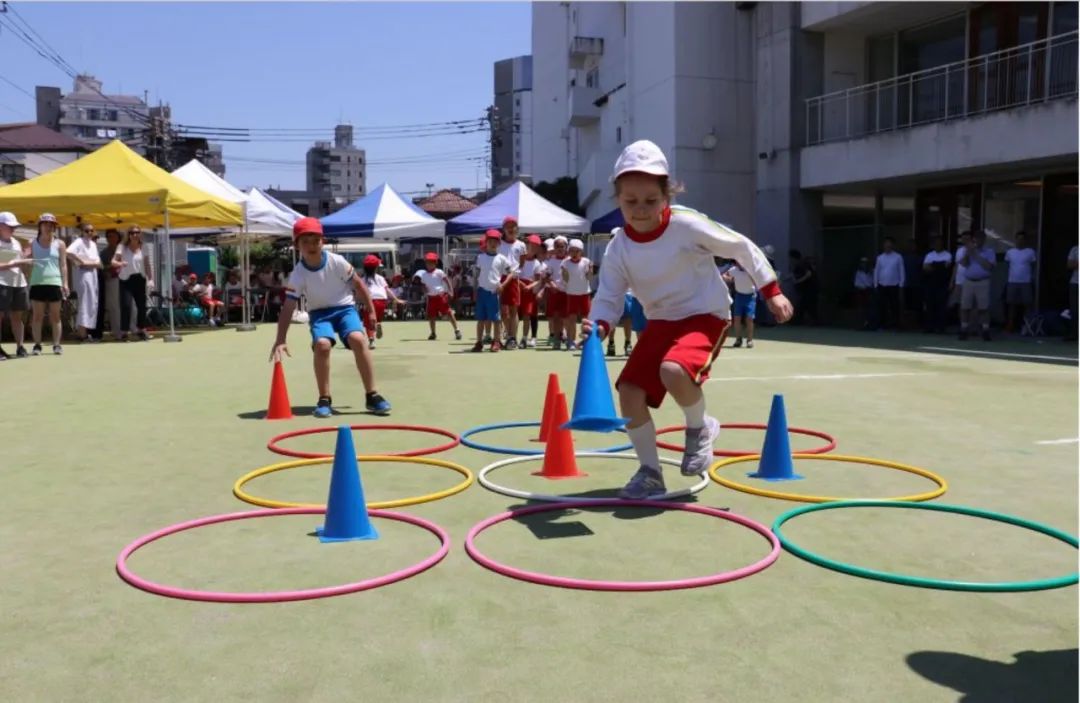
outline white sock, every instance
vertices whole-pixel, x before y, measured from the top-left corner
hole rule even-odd
[[[645,424],[635,428],[627,428],[628,435],[641,465],[650,467],[660,472],[661,468],[656,441],[656,429],[654,424],[651,420]]]
[[[686,427],[689,429],[697,429],[704,426],[705,416],[705,400],[703,395],[697,402],[689,406],[680,406],[686,418]]]

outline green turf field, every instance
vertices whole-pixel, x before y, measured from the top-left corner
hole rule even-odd
[[[578,360],[568,352],[526,351],[473,355],[440,324],[440,341],[426,342],[426,323],[391,323],[376,353],[380,389],[395,407],[390,420],[367,416],[351,353],[333,352],[333,396],[341,414],[328,423],[307,415],[316,398],[305,329],[293,325],[286,374],[296,419],[266,422],[271,325],[246,334],[228,329],[185,334],[183,343],[68,345],[63,355],[2,362],[0,381],[7,403],[0,467],[0,701],[708,701],[712,702],[803,701],[1076,701],[1077,589],[986,595],[906,588],[836,574],[784,553],[773,567],[741,581],[697,590],[628,594],[560,590],[510,580],[474,565],[461,546],[470,525],[522,502],[475,487],[443,501],[401,509],[444,525],[454,539],[449,557],[428,572],[386,588],[324,600],[268,605],[225,605],[165,599],[129,587],[113,571],[120,548],[146,532],[200,516],[255,508],[232,497],[232,482],[250,470],[287,459],[264,449],[273,433],[318,425],[399,422],[462,430],[485,423],[538,419],[548,372],[557,371],[571,400]],[[956,342],[955,338],[785,329],[763,331],[756,349],[725,349],[706,388],[710,410],[724,422],[765,422],[773,393],[784,394],[790,424],[831,432],[843,453],[890,459],[936,471],[951,484],[941,501],[1004,512],[1077,532],[1077,449],[1078,436],[1076,347],[1060,343]],[[687,513],[597,509],[501,523],[477,542],[490,555],[520,567],[585,578],[670,579],[738,568],[765,555],[764,540],[729,522]],[[222,590],[300,589],[370,578],[418,561],[437,547],[429,533],[397,523],[376,520],[380,541],[323,545],[309,536],[322,516],[289,516],[216,525],[167,538],[136,553],[130,565],[144,577],[180,586]],[[904,510],[856,509],[810,514],[786,525],[786,534],[833,558],[916,575],[973,580],[1017,580],[1065,575],[1078,567],[1076,549],[1025,530],[965,517]],[[795,464],[806,480],[779,486],[797,492],[868,497],[920,492],[932,486],[922,478],[870,466],[808,461]],[[427,466],[383,463],[361,467],[368,500],[386,500],[448,488],[457,474]],[[582,459],[587,478],[553,483],[530,475],[540,464],[509,466],[496,476],[506,484],[535,491],[584,492],[620,487],[637,466],[627,461]],[[248,488],[266,497],[313,502],[325,501],[330,464],[259,477]],[[765,522],[796,505],[709,485],[696,499]],[[370,431],[354,436],[360,453],[400,451],[438,440],[424,435]],[[476,470],[503,457],[459,447],[440,456]],[[763,433],[733,429],[722,434],[718,447],[757,449]],[[297,449],[332,452],[332,433],[289,441]],[[529,430],[504,430],[482,440],[531,447]],[[669,403],[657,415],[657,425],[680,423],[680,411]],[[604,446],[611,436],[578,434],[578,448]],[[959,355],[955,348],[1044,357]],[[691,483],[668,469],[669,487]],[[811,446],[812,438],[795,438],[793,449]],[[751,463],[725,472],[742,478]],[[623,362],[608,363],[613,379]]]

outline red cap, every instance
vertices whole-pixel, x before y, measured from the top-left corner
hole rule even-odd
[[[188,277],[189,280],[197,280],[197,274],[194,273],[190,273]]]
[[[526,238],[526,242],[530,244],[538,245],[542,245],[542,241],[540,237],[535,234],[531,234]]]
[[[377,266],[381,264],[381,260],[376,255],[370,254],[364,258],[363,263],[364,266]]]
[[[516,217],[512,216],[506,216],[503,221],[503,225],[505,226],[506,224],[511,223],[517,224],[517,220]]]
[[[501,241],[502,239],[502,234],[497,230],[493,229],[489,229],[485,234],[485,239],[493,239]]]
[[[319,219],[312,217],[303,217],[295,222],[293,228],[293,234],[294,240],[305,234],[318,234],[321,238],[323,235],[323,228]]]
[[[425,254],[424,259],[425,261],[436,262],[438,261],[438,257],[437,253],[433,252],[429,252]]]

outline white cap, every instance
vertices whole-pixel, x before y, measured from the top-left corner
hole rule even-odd
[[[584,250],[584,243],[579,239],[574,239],[569,242],[569,248],[574,249]]]
[[[57,220],[55,216],[51,213],[43,213],[39,216],[38,221],[39,223],[44,222],[50,222],[56,224]]]
[[[5,210],[4,212],[0,212],[0,224],[6,225],[13,228],[20,226],[20,224],[14,214]]]
[[[544,243],[545,247],[547,251],[553,251],[555,244],[555,239],[547,239]]]
[[[555,244],[561,243],[565,244],[569,243],[566,237],[561,235],[557,235],[553,240]]]
[[[627,146],[622,152],[616,162],[611,180],[614,181],[622,175],[629,172],[639,172],[659,176],[669,176],[668,162],[664,154],[656,144],[648,140],[639,140]]]

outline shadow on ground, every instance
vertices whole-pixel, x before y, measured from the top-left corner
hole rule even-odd
[[[545,501],[529,501],[525,503],[509,506],[508,511],[515,512],[539,505],[553,506],[551,510],[515,516],[512,519],[526,527],[539,539],[585,536],[595,534],[582,522],[558,522],[564,518],[588,512],[595,513],[609,513],[614,519],[633,520],[654,517],[666,511],[660,508],[614,505],[599,505],[580,508],[556,508],[553,503]],[[618,497],[616,488],[607,488],[570,494],[566,497],[583,500],[602,499],[614,499]],[[697,503],[697,496],[685,496],[680,499],[680,503]]]
[[[932,651],[915,652],[906,656],[906,662],[911,669],[928,680],[962,694],[958,701],[964,703],[1075,703],[1078,698],[1078,649],[1046,651],[1024,651],[1014,654],[1015,661],[1010,664],[952,652]]]
[[[368,411],[353,410],[348,406],[334,407],[332,417],[340,416],[361,415],[367,415],[376,416]],[[237,418],[251,420],[261,420],[265,419],[267,412],[266,408],[255,411],[250,411],[237,414]],[[294,416],[312,416],[316,406],[293,406],[291,410]]]

